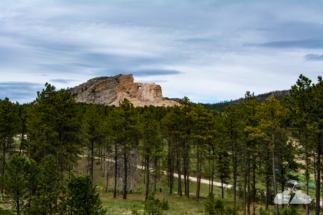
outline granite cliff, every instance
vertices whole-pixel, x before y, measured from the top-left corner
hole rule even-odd
[[[162,91],[161,86],[153,83],[135,83],[132,75],[120,75],[115,76],[111,77],[99,77],[91,79],[84,83],[71,89],[71,94],[77,95],[76,100],[78,102],[91,103],[107,105],[113,105],[118,106],[120,101],[123,101],[126,97],[135,107],[138,106],[152,105],[155,106],[167,106],[180,105],[177,101],[162,97]]]

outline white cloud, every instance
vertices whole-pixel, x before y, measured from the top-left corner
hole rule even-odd
[[[316,81],[316,77],[322,73],[322,61],[304,61],[304,56],[313,53],[311,47],[292,41],[317,40],[323,32],[323,23],[322,2],[314,1],[255,2],[221,1],[156,1],[150,2],[132,1],[0,1],[0,73],[2,82],[23,81],[36,82],[43,85],[46,81],[59,79],[78,80],[73,82],[58,82],[56,87],[72,87],[98,75],[109,75],[133,72],[136,79],[145,81],[161,79],[164,96],[171,97],[189,96],[195,102],[213,102],[234,99],[244,96],[245,91],[249,90],[257,94],[275,90],[288,89],[296,80],[300,73]],[[142,72],[136,77],[135,71],[179,71],[179,74],[144,77]],[[315,55],[322,56],[323,47],[316,47]],[[286,48],[281,41],[295,46]],[[268,44],[256,46],[246,46],[246,44]],[[19,99],[19,91],[15,91]],[[13,92],[7,93],[14,96]]]

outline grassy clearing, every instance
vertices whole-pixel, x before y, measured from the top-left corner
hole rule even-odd
[[[143,172],[138,169],[137,182],[134,188],[134,193],[127,195],[127,200],[123,200],[121,192],[116,198],[113,198],[113,194],[111,189],[112,185],[112,178],[109,176],[109,190],[107,194],[104,190],[104,176],[99,163],[95,164],[95,177],[94,181],[98,188],[103,203],[103,207],[107,209],[107,214],[119,215],[124,214],[131,214],[131,210],[134,205],[143,212],[143,207],[145,186],[143,182]],[[204,202],[209,192],[209,184],[201,184],[201,198],[199,202],[195,202],[196,182],[190,182],[190,198],[188,199],[184,196],[180,198],[177,194],[178,187],[177,186],[177,178],[175,178],[173,195],[169,196],[169,190],[167,187],[167,181],[165,176],[162,176],[160,180],[158,180],[157,187],[158,193],[155,196],[161,200],[164,198],[168,200],[170,205],[170,209],[164,212],[165,215],[181,215],[184,211],[188,214],[204,214]],[[233,197],[231,193],[225,189],[225,195],[223,200],[225,207],[232,207],[233,203]],[[87,160],[83,158],[76,169],[76,173],[81,175],[86,174],[86,169],[85,167]],[[214,186],[215,197],[220,199],[221,187]],[[238,198],[237,199],[237,203],[241,205],[243,204],[243,200]],[[275,208],[272,204],[269,208],[269,211],[274,212]],[[305,209],[298,209],[300,214],[305,214]],[[258,183],[260,188],[265,188],[265,185]],[[260,207],[264,208],[264,205],[258,205],[257,214]],[[282,213],[285,209],[281,208],[278,210]],[[313,210],[309,214],[315,214]],[[163,192],[159,192],[160,187]],[[241,209],[239,214],[243,214]]]

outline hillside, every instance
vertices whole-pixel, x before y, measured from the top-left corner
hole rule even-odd
[[[261,103],[264,103],[268,98],[275,97],[275,98],[280,100],[289,95],[289,90],[283,90],[281,91],[274,91],[262,94],[256,95],[257,101]],[[226,106],[233,104],[238,104],[240,99],[236,99],[238,100],[225,101],[213,104],[207,103],[201,103],[206,109],[215,110],[223,112],[224,111]]]

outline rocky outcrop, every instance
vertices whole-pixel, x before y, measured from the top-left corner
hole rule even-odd
[[[163,98],[161,86],[153,83],[135,83],[132,75],[119,75],[111,77],[102,77],[94,78],[70,90],[72,94],[77,95],[76,100],[78,102],[91,103],[107,105],[112,105],[119,106],[119,102],[124,100],[125,97],[135,106],[143,106],[147,105],[160,106],[168,106],[179,105],[179,103],[173,100]]]

